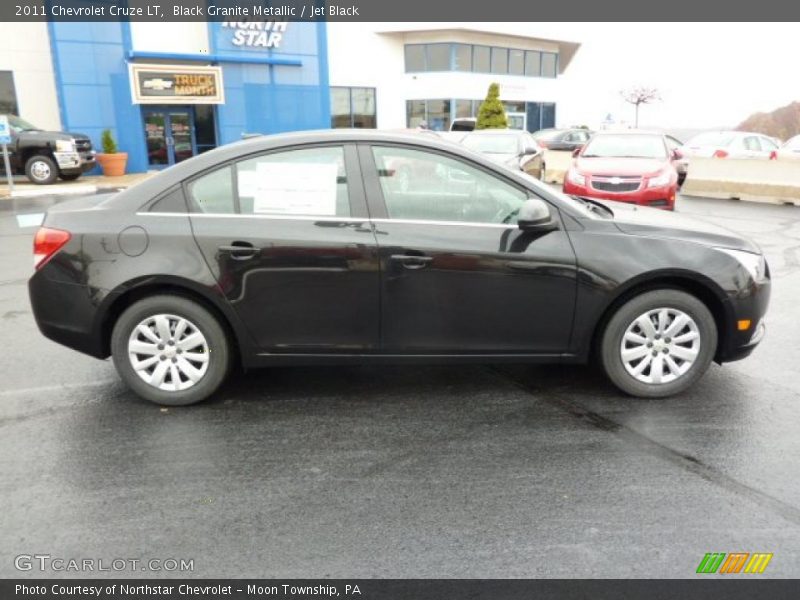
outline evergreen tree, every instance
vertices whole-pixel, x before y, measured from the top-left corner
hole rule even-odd
[[[476,125],[476,129],[503,129],[508,127],[508,122],[504,107],[499,98],[499,85],[493,82],[489,87],[486,99],[480,104]]]

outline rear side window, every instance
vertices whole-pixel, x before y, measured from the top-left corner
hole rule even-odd
[[[351,216],[343,147],[337,146],[311,148],[270,153],[240,161],[193,180],[187,185],[192,211],[210,214],[242,214],[308,216],[332,216],[347,217]]]
[[[232,170],[230,166],[222,168],[200,177],[189,183],[188,188],[192,211],[196,212],[214,214],[226,214],[235,213],[235,200],[233,191]]]
[[[243,214],[351,217],[343,147],[318,147],[262,155],[236,164],[236,175],[240,209]]]

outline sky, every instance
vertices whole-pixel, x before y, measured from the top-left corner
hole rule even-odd
[[[796,65],[800,50],[800,24],[791,23],[459,23],[450,26],[484,29],[521,35],[578,42],[582,45],[560,80],[561,96],[558,107],[558,125],[563,126],[585,124],[596,128],[609,112],[617,119],[633,120],[634,108],[620,99],[620,90],[636,85],[655,86],[661,93],[662,101],[640,108],[640,125],[669,128],[706,128],[733,127],[755,112],[766,112],[800,99],[800,79]]]

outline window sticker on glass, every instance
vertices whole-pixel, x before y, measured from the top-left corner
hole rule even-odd
[[[332,163],[274,163],[262,162],[257,165],[254,175],[255,182],[246,177],[244,182],[240,181],[240,195],[253,195],[253,213],[325,216],[335,216],[337,212],[337,165]],[[251,188],[252,194],[245,193],[241,187],[243,183]]]

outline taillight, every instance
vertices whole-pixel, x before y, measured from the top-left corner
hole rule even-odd
[[[36,233],[34,239],[34,268],[39,269],[45,265],[49,259],[71,239],[71,235],[69,232],[53,228],[41,227]]]
[[[776,150],[774,150],[770,152],[769,159],[772,160],[777,160],[778,158],[778,154]]]
[[[724,158],[728,157],[729,153],[727,151],[720,149],[719,149],[714,152],[713,157],[716,158]]]

